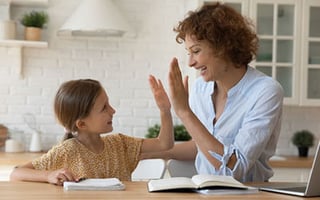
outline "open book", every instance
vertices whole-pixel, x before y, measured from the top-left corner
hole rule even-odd
[[[87,179],[77,182],[69,182],[67,181],[63,183],[64,190],[124,190],[125,188],[125,186],[119,179],[115,178],[106,178],[102,179],[92,178],[91,179]]]
[[[200,174],[192,176],[192,178],[182,177],[176,177],[154,180],[150,180],[148,183],[148,192],[165,191],[187,191],[193,190],[203,194],[226,193],[230,192],[234,194],[249,193],[254,193],[258,192],[258,189],[247,186],[238,181],[231,176],[208,175]]]

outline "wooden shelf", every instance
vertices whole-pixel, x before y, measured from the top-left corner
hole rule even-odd
[[[48,46],[48,42],[42,41],[34,41],[18,40],[0,40],[0,46],[11,47],[26,47],[43,48],[47,48]]]
[[[23,76],[22,69],[23,65],[22,61],[23,61],[22,49],[25,47],[38,48],[47,48],[48,46],[48,42],[44,41],[37,41],[15,40],[6,40],[0,39],[0,48],[5,48],[9,49],[10,55],[15,57],[13,65],[14,69],[21,79]],[[35,7],[47,7],[48,5],[48,1],[50,0],[0,0],[0,6],[3,5],[5,9],[7,9],[6,13],[10,13],[10,7],[15,6],[30,7],[34,8]],[[10,14],[6,17],[10,18]]]
[[[0,0],[0,4],[9,4],[15,6],[23,6],[32,7],[30,6],[35,7],[33,6],[40,7],[46,7],[48,5],[48,1],[50,0]]]

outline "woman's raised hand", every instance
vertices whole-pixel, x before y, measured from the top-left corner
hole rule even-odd
[[[176,58],[173,58],[170,65],[169,75],[169,79],[170,95],[172,104],[176,114],[179,116],[183,115],[184,112],[190,110],[189,104],[188,101],[188,76],[186,76],[183,81],[182,79],[182,75]]]

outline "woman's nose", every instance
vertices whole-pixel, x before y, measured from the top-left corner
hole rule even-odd
[[[191,67],[195,66],[196,62],[196,61],[191,54],[189,57],[188,65]]]

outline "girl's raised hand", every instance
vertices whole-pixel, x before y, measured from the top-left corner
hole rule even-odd
[[[149,81],[150,87],[154,96],[155,102],[156,100],[157,105],[161,111],[167,112],[170,111],[171,105],[167,94],[164,88],[162,83],[159,79],[157,80],[153,75],[149,75]]]

